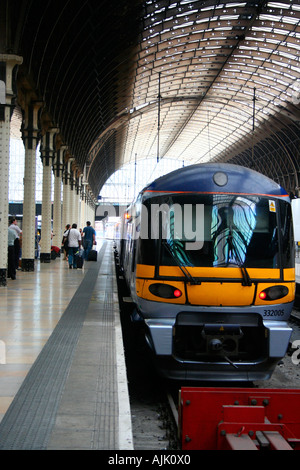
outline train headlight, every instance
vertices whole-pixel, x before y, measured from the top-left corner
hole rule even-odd
[[[155,283],[156,284],[151,284],[149,287],[149,291],[154,295],[162,298],[171,299],[177,298],[181,297],[182,293],[181,290],[169,284]]]
[[[279,299],[286,296],[287,295],[289,291],[287,287],[282,285],[278,285],[276,286],[272,286],[268,288],[265,289],[259,293],[259,298],[262,300],[271,301]]]

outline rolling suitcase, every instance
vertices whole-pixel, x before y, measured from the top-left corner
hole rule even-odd
[[[92,249],[89,253],[88,257],[88,261],[97,261],[97,253],[98,253],[97,251]]]
[[[83,267],[83,263],[84,261],[82,256],[77,256],[76,258],[76,262],[77,268],[81,269]]]
[[[76,265],[78,269],[79,267],[79,269],[83,267],[84,260],[83,255],[83,250],[79,249],[77,253],[75,255]]]

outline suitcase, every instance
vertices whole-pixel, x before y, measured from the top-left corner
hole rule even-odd
[[[98,252],[97,251],[92,249],[89,253],[88,257],[88,261],[97,261],[97,256]]]
[[[55,257],[60,257],[60,248],[56,246],[52,246],[51,249],[51,259],[53,260],[57,258]]]
[[[77,268],[81,269],[83,267],[83,263],[84,261],[82,256],[77,256],[76,259],[76,264]]]

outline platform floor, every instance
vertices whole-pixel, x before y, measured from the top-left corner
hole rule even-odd
[[[78,450],[83,449],[108,450],[133,449],[129,399],[115,274],[112,241],[102,241],[98,246],[98,262],[85,262],[83,269],[70,270],[65,260],[58,258],[49,264],[37,262],[33,273],[18,271],[16,280],[8,280],[8,285],[0,290],[0,449],[22,450],[37,449]]]

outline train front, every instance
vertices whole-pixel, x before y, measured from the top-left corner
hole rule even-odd
[[[135,290],[133,294],[138,310],[147,327],[147,339],[158,361],[159,368],[164,375],[170,378],[208,380],[250,380],[269,379],[279,359],[285,355],[291,334],[287,321],[292,309],[295,292],[294,247],[291,223],[291,210],[288,197],[279,186],[255,172],[231,165],[202,165],[177,171],[177,184],[165,177],[144,191],[139,210],[137,230],[140,235],[135,243]]]

